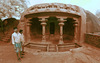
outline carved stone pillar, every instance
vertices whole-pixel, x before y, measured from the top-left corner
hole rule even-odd
[[[41,21],[42,29],[42,42],[46,42],[46,38],[45,31],[45,27],[47,23],[45,22],[48,21],[44,18],[40,18],[42,19],[39,21]]]
[[[77,35],[78,31],[78,24],[77,19],[74,23],[75,30],[74,31],[74,42],[77,43],[77,39],[78,40],[77,38],[79,37],[77,37],[78,33]]]
[[[63,44],[64,43],[63,40],[63,29],[64,21],[67,21],[62,18],[60,18],[59,23],[60,29],[60,33],[59,44]]]
[[[31,25],[29,20],[32,18],[28,18],[26,22],[27,24],[26,25],[26,29],[27,33],[26,31],[27,37],[27,42],[30,42],[31,40],[30,31],[30,27]]]

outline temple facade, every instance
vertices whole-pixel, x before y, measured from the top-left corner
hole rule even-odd
[[[70,43],[68,42],[80,43],[84,42],[84,36],[86,32],[86,14],[84,10],[83,8],[82,10],[82,8],[75,5],[68,4],[56,3],[46,3],[42,4],[39,4],[32,6],[25,11],[24,12],[22,16],[21,17],[19,25],[19,29],[20,29],[24,30],[25,40],[27,42],[31,42],[46,43],[59,44]]]

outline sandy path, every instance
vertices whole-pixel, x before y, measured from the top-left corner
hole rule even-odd
[[[2,43],[4,44],[0,44],[0,63],[100,63],[100,50],[93,49],[84,47],[79,48],[71,50],[71,51],[59,53],[49,53],[45,52],[47,53],[41,53],[43,52],[36,53],[36,52],[32,54],[33,53],[26,52],[24,56],[25,57],[21,59],[21,62],[18,61],[16,57],[16,54],[14,50],[13,45],[12,46],[9,42],[8,44]]]

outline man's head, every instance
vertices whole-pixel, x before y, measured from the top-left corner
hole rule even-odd
[[[14,32],[17,32],[17,27],[12,28],[14,29]]]
[[[22,34],[23,32],[23,30],[21,30],[18,32]]]

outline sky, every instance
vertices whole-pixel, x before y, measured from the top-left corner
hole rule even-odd
[[[98,9],[100,9],[100,0],[29,0],[29,2],[28,7],[32,6],[36,4],[47,3],[59,3],[70,4],[79,6],[85,9],[86,10],[88,10],[94,14],[95,14]]]

